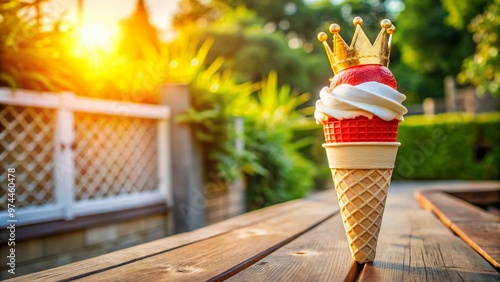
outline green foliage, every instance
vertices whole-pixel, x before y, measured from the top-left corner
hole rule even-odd
[[[472,19],[477,15],[482,13],[485,7],[488,2],[492,2],[492,0],[472,0],[464,1],[446,0],[442,0],[443,7],[445,8],[448,13],[446,20],[448,24],[455,27],[459,29],[465,29]]]
[[[313,183],[314,167],[312,163],[301,156],[291,143],[291,137],[289,132],[283,128],[272,128],[249,121],[246,125],[246,135],[253,135],[246,139],[246,145],[247,150],[254,151],[258,162],[262,163],[265,173],[255,174],[247,176],[247,197],[248,209],[252,210],[258,208],[305,196],[312,187]]]
[[[476,47],[475,54],[468,58],[463,63],[463,70],[458,77],[459,81],[463,83],[467,82],[471,83],[477,87],[479,93],[489,92],[500,97],[500,58],[499,54],[500,44],[500,0],[493,0],[487,7],[483,14],[478,15],[474,18],[469,26],[469,30],[474,33],[473,37],[475,42],[477,43]]]
[[[311,142],[307,138],[294,142],[294,131],[310,128],[311,119],[304,116],[312,112],[312,108],[296,109],[309,99],[308,94],[294,95],[289,86],[279,87],[277,73],[272,71],[266,80],[259,84],[251,83],[238,83],[234,81],[232,73],[228,71],[219,72],[224,60],[220,58],[211,63],[210,67],[197,73],[190,85],[192,96],[192,109],[185,115],[179,118],[179,122],[190,122],[194,127],[195,137],[203,146],[206,181],[222,181],[228,183],[244,175],[247,181],[248,205],[252,209],[304,196],[312,186],[313,174],[313,167],[298,151]],[[240,133],[235,124],[236,118],[244,121],[244,131]],[[244,142],[244,148],[238,150],[235,145],[238,139]],[[257,97],[251,94],[257,92]]]
[[[312,187],[315,172],[313,163],[302,156],[299,150],[304,147],[311,144],[311,138],[295,139],[293,133],[298,130],[314,129],[311,117],[304,116],[311,113],[312,108],[305,108],[297,112],[296,108],[304,104],[309,98],[307,94],[294,94],[287,85],[280,87],[278,84],[277,73],[271,72],[266,80],[262,81],[262,87],[251,111],[246,118],[245,127],[245,149],[255,153],[257,163],[262,164],[264,170],[259,173],[247,174],[247,197],[249,210],[305,196]]]
[[[54,19],[42,9],[35,8],[43,2],[49,1],[3,1],[0,5],[0,74],[0,86],[55,92],[70,91],[82,96],[137,102],[156,103],[158,87],[165,79],[165,64],[162,59],[166,50],[165,45],[160,45],[154,29],[149,23],[143,1],[139,1],[136,11],[127,19],[122,22],[122,31],[124,35],[119,39],[119,45],[116,50],[106,51],[98,47],[89,47],[79,40],[79,31],[60,18]]]
[[[496,180],[500,179],[500,146],[500,135],[497,130],[500,126],[500,113],[492,113],[476,115],[455,113],[453,114],[441,114],[433,117],[423,116],[408,116],[400,126],[398,133],[398,141],[402,143],[397,156],[396,163],[393,175],[394,179],[469,179],[482,180],[491,179]]]
[[[117,46],[110,53],[94,54],[102,51],[97,48],[85,52],[81,58],[85,62],[83,75],[88,83],[75,91],[81,95],[117,100],[122,100],[140,103],[158,103],[157,93],[159,85],[165,80],[165,64],[163,59],[165,55],[165,46],[160,43],[157,30],[151,25],[144,1],[139,0],[132,14],[119,22],[120,32],[116,40]],[[92,56],[98,57],[97,65],[92,66]]]
[[[47,91],[54,91],[71,90],[81,81],[73,75],[79,72],[75,66],[75,61],[69,53],[67,47],[72,39],[70,27],[58,20],[42,25],[39,18],[28,15],[33,12],[35,3],[19,1],[3,1],[0,5],[0,86],[9,86],[13,88],[23,88]]]
[[[226,58],[226,64],[223,68],[229,68],[233,71],[237,81],[252,81],[256,82],[267,75],[271,70],[276,70],[280,75],[280,85],[288,84],[297,89],[306,89],[311,87],[311,82],[315,79],[309,76],[306,54],[302,49],[291,49],[288,45],[288,38],[282,33],[265,31],[263,20],[256,17],[254,13],[242,7],[238,7],[233,10],[226,12],[224,17],[210,25],[205,31],[205,36],[211,37],[215,39],[214,45],[209,55],[211,58],[222,57]]]
[[[238,151],[235,147],[238,138],[243,138],[238,133],[235,124],[237,118],[245,115],[251,102],[251,94],[258,89],[258,85],[249,82],[243,83],[236,83],[232,77],[231,72],[227,71],[221,73],[217,72],[223,63],[223,59],[218,59],[210,65],[210,67],[197,73],[190,84],[191,96],[191,108],[188,113],[178,118],[178,122],[188,122],[192,124],[195,137],[201,144],[203,152],[206,181],[220,180],[229,183],[241,176],[243,171],[253,172],[259,170],[259,164],[253,163],[253,156],[251,152],[245,151]]]
[[[320,47],[318,51],[323,52],[322,47],[314,36],[309,40],[289,27],[286,32],[282,32],[279,27],[279,21],[271,22],[266,19],[256,15],[256,11],[246,8],[242,2],[234,1],[229,5],[225,3],[229,1],[213,1],[207,2],[192,0],[183,0],[180,5],[181,9],[180,13],[175,17],[174,26],[182,32],[189,25],[195,25],[200,38],[214,38],[214,44],[210,51],[206,64],[208,65],[218,57],[225,57],[225,63],[222,69],[231,69],[237,81],[249,81],[258,82],[272,70],[276,70],[280,78],[280,85],[289,84],[292,88],[304,91],[325,83],[332,74],[324,54],[320,53],[320,60],[318,55],[308,54],[305,50],[311,51],[313,44]],[[307,29],[311,35],[320,24],[313,25],[317,20],[316,15],[311,15],[306,18],[301,17],[302,22],[307,18],[310,24]],[[292,38],[298,45],[296,49],[289,48],[289,42]],[[299,22],[299,18],[293,21],[287,18],[287,23],[291,26]]]
[[[333,21],[342,25],[342,36],[350,43],[353,32],[352,18],[359,15],[365,20],[364,29],[372,40],[379,30],[378,23],[382,18],[390,18],[398,28],[394,38],[391,59],[391,68],[397,79],[400,91],[408,96],[408,102],[419,103],[426,97],[444,97],[444,77],[457,76],[462,69],[463,61],[474,53],[475,44],[469,31],[465,28],[472,18],[482,11],[487,3],[499,3],[492,0],[455,1],[451,0],[404,0],[404,11],[398,11],[398,1],[370,0],[351,0],[339,1],[336,5],[329,1],[319,1],[281,0],[275,1],[253,0],[181,0],[181,11],[176,18],[176,27],[182,27],[189,23],[196,23],[202,37],[212,37],[216,40],[209,56],[208,63],[220,56],[226,57],[226,65],[222,68],[231,68],[238,81],[257,81],[272,69],[278,72],[281,85],[288,84],[301,91],[317,93],[332,75],[322,47],[315,38],[318,31],[326,31]],[[490,17],[485,16],[482,21],[470,29],[476,34],[478,46],[474,60],[471,56],[465,63],[465,69],[459,77],[460,83],[472,83],[479,87],[479,91],[498,92],[498,73],[493,66],[498,65],[494,39],[498,32],[494,28],[500,26]],[[296,50],[286,45],[292,42],[301,42]],[[493,10],[492,15],[499,15]],[[480,36],[486,33],[490,36]]]
[[[458,30],[446,24],[445,19],[447,14],[440,1],[428,0],[404,0],[405,8],[401,13],[397,25],[397,30],[394,36],[394,49],[399,49],[403,63],[409,68],[410,72],[395,70],[396,78],[407,76],[411,79],[401,79],[398,85],[403,92],[412,95],[416,95],[421,99],[428,97],[444,97],[444,78],[449,75],[455,76],[460,72],[462,61],[473,52],[474,45],[468,32]]]
[[[232,73],[228,71],[218,72],[223,63],[223,59],[219,58],[206,69],[199,72],[190,84],[192,99],[192,109],[177,120],[181,122],[188,122],[193,125],[195,136],[202,146],[204,153],[205,182],[215,181],[229,183],[244,175],[247,181],[248,207],[253,209],[304,196],[311,187],[314,176],[313,165],[301,155],[300,149],[310,144],[310,138],[297,140],[293,137],[296,130],[306,130],[311,128],[312,119],[305,116],[312,113],[312,108],[296,109],[309,99],[307,94],[295,95],[289,86],[278,87],[278,78],[276,72],[271,72],[266,80],[259,84],[249,82],[239,83],[234,81]],[[244,122],[243,133],[235,124],[237,118]],[[239,149],[235,146],[238,140],[244,142],[244,147]]]

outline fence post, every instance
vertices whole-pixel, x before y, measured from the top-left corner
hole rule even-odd
[[[174,221],[176,233],[190,231],[205,225],[205,198],[203,186],[202,153],[199,143],[194,138],[191,126],[187,124],[180,124],[175,120],[178,115],[186,113],[190,106],[190,94],[188,85],[180,84],[170,84],[160,87],[159,96],[160,104],[168,105],[171,109],[170,128],[170,144],[172,165],[172,190],[174,206]]]
[[[170,127],[168,119],[162,119],[158,121],[157,126],[158,137],[157,141],[158,151],[158,167],[159,189],[166,199],[169,207],[173,207],[173,197],[171,183],[172,185],[171,165],[170,138],[169,140]]]
[[[57,110],[55,132],[55,149],[54,156],[55,164],[54,168],[55,190],[56,202],[63,207],[63,217],[66,219],[71,219],[75,217],[73,206],[75,195],[75,174],[73,150],[74,134],[74,113],[65,106],[72,103],[73,94],[65,93],[60,96],[60,103]]]
[[[237,179],[230,185],[228,193],[228,216],[230,217],[242,214],[246,211],[246,184],[241,176]],[[236,135],[235,146],[236,151],[240,154],[244,151],[245,144],[244,143],[244,119],[241,117],[237,117],[234,123]]]
[[[447,76],[444,81],[445,87],[445,95],[446,111],[449,112],[455,112],[456,110],[456,102],[457,104],[456,98],[457,100],[455,81],[453,77],[449,76]]]

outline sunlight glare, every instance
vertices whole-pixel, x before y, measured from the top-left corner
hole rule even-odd
[[[113,48],[114,44],[114,40],[116,33],[115,29],[111,26],[97,23],[84,23],[80,31],[80,41],[82,45],[88,48],[100,48],[105,50],[109,50]]]

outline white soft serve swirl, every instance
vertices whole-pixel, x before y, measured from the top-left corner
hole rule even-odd
[[[407,109],[401,103],[406,99],[405,95],[384,84],[376,82],[367,82],[354,86],[347,84],[341,84],[334,88],[330,93],[328,87],[324,87],[320,93],[320,99],[316,102],[315,119],[320,123],[329,116],[339,120],[344,119],[350,119],[359,116],[364,116],[370,119],[375,115],[384,120],[389,121],[395,119],[402,121],[403,115],[407,113]]]

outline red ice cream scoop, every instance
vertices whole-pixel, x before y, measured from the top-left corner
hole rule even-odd
[[[342,70],[334,76],[331,82],[330,89],[331,90],[335,87],[341,84],[348,84],[354,86],[366,82],[372,81],[381,83],[386,85],[394,89],[397,89],[397,83],[391,71],[387,67],[379,65],[361,65]]]
[[[374,115],[372,119],[362,116],[355,117],[357,118],[338,120],[329,116],[323,125],[326,143],[361,142],[395,142],[397,138],[397,129],[399,121],[395,119],[391,121],[385,121]],[[354,86],[366,82],[373,81],[382,83],[394,89],[397,89],[397,83],[392,73],[387,67],[380,65],[361,65],[342,70],[332,78],[330,87],[330,91],[337,86],[341,84],[349,84]]]

